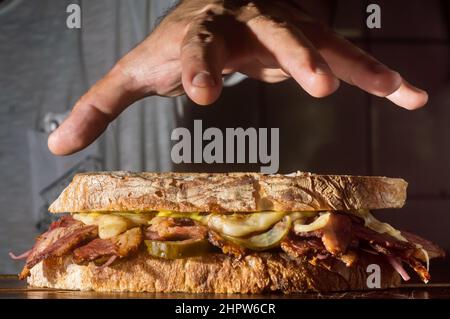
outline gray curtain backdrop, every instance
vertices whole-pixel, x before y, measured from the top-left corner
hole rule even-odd
[[[56,194],[71,175],[60,178],[72,169],[121,169],[128,170],[169,171],[172,167],[170,157],[170,134],[181,111],[179,100],[156,97],[147,98],[127,110],[107,131],[102,138],[86,151],[80,154],[62,159],[51,156],[46,147],[47,133],[42,131],[44,119],[49,113],[58,114],[67,112],[84,92],[110,69],[118,59],[146,37],[159,17],[172,5],[172,1],[128,0],[106,0],[86,1],[64,0],[7,0],[0,5],[0,187],[1,193],[0,202],[0,273],[17,273],[23,262],[12,261],[8,256],[9,251],[19,253],[30,248],[38,231],[35,224],[41,223],[45,206]],[[72,3],[78,3],[82,10],[82,29],[68,29],[66,25],[66,7]]]

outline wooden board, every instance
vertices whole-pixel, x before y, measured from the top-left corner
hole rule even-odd
[[[223,294],[198,294],[176,293],[165,294],[163,293],[108,293],[86,292],[36,288],[28,287],[24,281],[20,281],[15,275],[0,275],[0,299],[11,298],[18,299],[114,299],[121,298],[180,299],[247,299],[264,298],[303,299],[364,299],[371,298],[378,299],[382,298],[397,299],[450,299],[450,283],[433,284],[425,285],[421,284],[405,285],[401,288],[386,290],[374,290],[362,292],[318,293],[313,293],[289,295],[253,295]]]

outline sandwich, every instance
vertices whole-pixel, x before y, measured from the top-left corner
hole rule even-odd
[[[19,256],[11,257],[27,259],[19,278],[28,280],[29,286],[76,290],[145,292],[236,293],[300,293],[310,291],[342,291],[397,287],[414,273],[426,284],[430,279],[429,259],[444,257],[445,252],[435,244],[416,235],[396,228],[375,218],[371,210],[402,207],[405,201],[407,184],[403,179],[367,176],[318,175],[299,172],[287,175],[267,175],[252,173],[209,174],[205,173],[160,173],[98,172],[77,174],[48,210],[52,213],[63,213],[36,241],[31,250]],[[379,276],[377,280],[370,279],[377,267]]]

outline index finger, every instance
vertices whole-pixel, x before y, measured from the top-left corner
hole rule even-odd
[[[76,152],[88,146],[105,131],[109,123],[115,119],[123,110],[139,98],[131,88],[132,80],[116,66],[103,78],[96,83],[75,105],[72,111],[68,117],[48,138],[48,146],[51,152],[56,155],[68,155]]]
[[[328,63],[333,71],[339,78],[348,83],[354,85],[371,94],[382,97],[386,97],[396,104],[404,108],[412,110],[421,107],[426,104],[428,97],[426,92],[406,82],[399,73],[390,69],[365,52],[354,45],[342,37],[325,28],[320,27],[316,24],[307,22],[300,22],[303,31],[309,37],[320,53]]]

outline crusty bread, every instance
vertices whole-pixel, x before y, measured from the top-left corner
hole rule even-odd
[[[404,206],[407,184],[403,179],[380,177],[328,175],[317,175],[299,172],[291,175],[265,175],[254,173],[209,174],[160,173],[97,172],[77,174],[69,185],[49,208],[50,212],[125,211],[143,211],[162,210],[184,212],[248,212],[265,210],[288,211],[321,210],[341,210],[398,208]]]
[[[45,260],[32,268],[28,282],[30,286],[75,290],[146,292],[181,292],[204,293],[266,293],[270,292],[297,293],[309,291],[334,291],[363,290],[367,289],[367,277],[372,273],[367,271],[367,264],[378,264],[381,269],[381,288],[397,287],[400,283],[400,277],[382,257],[370,254],[362,254],[357,266],[347,267],[338,260],[330,261],[329,269],[323,266],[315,266],[306,261],[290,259],[285,253],[256,253],[239,260],[224,254],[212,254],[201,257],[171,260],[150,257],[145,251],[141,251],[137,256],[119,261],[114,265],[99,269],[92,263],[84,266],[74,264],[70,256],[62,258]]]

